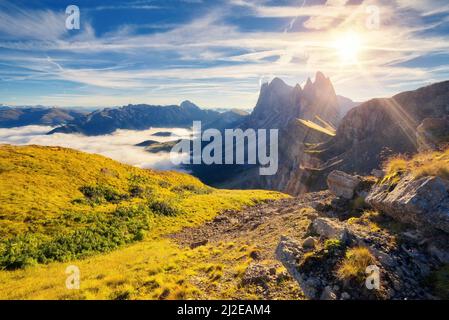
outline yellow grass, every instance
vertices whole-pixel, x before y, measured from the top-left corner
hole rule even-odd
[[[347,250],[345,257],[337,271],[338,277],[343,280],[360,279],[364,277],[367,266],[374,264],[375,260],[374,258],[368,249],[364,247],[358,247],[352,248]]]
[[[441,152],[427,152],[418,154],[410,159],[407,159],[401,156],[390,159],[385,165],[384,170],[385,168],[386,175],[382,182],[392,184],[397,183],[402,175],[408,173],[412,175],[413,177],[418,178],[426,176],[437,176],[445,179],[449,179],[449,149]]]
[[[52,263],[13,271],[0,271],[0,299],[174,299],[197,298],[231,298],[238,294],[238,279],[242,268],[250,262],[249,253],[254,249],[248,246],[243,252],[232,243],[224,243],[217,247],[205,246],[192,250],[179,247],[165,236],[189,226],[196,226],[214,218],[217,214],[227,209],[238,209],[264,200],[287,197],[280,193],[265,191],[220,190],[208,187],[195,178],[185,174],[144,170],[121,164],[101,156],[88,154],[68,149],[31,146],[20,147],[0,146],[0,240],[24,232],[42,234],[49,237],[56,231],[68,232],[72,226],[48,226],[48,222],[57,217],[61,218],[66,211],[84,214],[108,214],[118,207],[144,204],[148,197],[173,201],[182,209],[182,214],[177,216],[151,216],[150,227],[143,241],[121,247],[113,252],[95,255],[82,260]],[[95,205],[74,201],[84,197],[79,188],[86,185],[107,184],[120,193],[127,193],[136,179],[148,194],[145,198],[125,199],[118,204],[105,202]],[[81,290],[66,289],[66,268],[70,265],[76,265],[81,271]],[[235,273],[235,282],[219,282],[225,273],[228,278]],[[204,266],[213,263],[213,272],[204,272]]]

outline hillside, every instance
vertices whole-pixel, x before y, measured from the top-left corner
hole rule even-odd
[[[223,210],[240,208],[263,200],[286,197],[280,194],[264,191],[237,191],[217,190],[206,186],[191,176],[173,172],[161,172],[140,169],[121,164],[101,156],[88,154],[64,148],[31,146],[19,147],[4,145],[0,147],[0,267],[5,270],[0,272],[1,298],[23,297],[36,298],[40,297],[63,298],[61,291],[67,294],[62,281],[60,290],[41,290],[39,283],[50,283],[64,274],[67,261],[89,267],[92,261],[101,261],[102,268],[95,267],[92,271],[106,273],[113,277],[119,277],[125,265],[130,264],[130,272],[143,263],[142,258],[148,259],[145,269],[154,269],[153,276],[168,277],[165,281],[168,286],[174,281],[172,272],[166,274],[165,269],[178,268],[178,259],[185,260],[188,256],[163,236],[185,227],[198,225],[212,218]],[[108,298],[111,288],[104,284],[106,290],[91,297]],[[157,297],[159,290],[146,293],[146,297]],[[114,262],[123,266],[119,267],[109,259],[118,259]],[[27,268],[23,271],[6,271]],[[77,262],[73,259],[86,259]],[[105,278],[105,282],[113,281]]]
[[[14,269],[0,271],[0,298],[17,299],[326,299],[432,299],[448,297],[449,229],[449,189],[447,164],[449,151],[420,154],[412,159],[392,158],[378,177],[351,176],[335,170],[328,178],[328,190],[291,198],[274,192],[219,190],[207,187],[191,176],[170,172],[159,172],[132,168],[102,157],[60,148],[1,146],[0,151],[2,234],[0,255],[3,268]],[[373,291],[365,288],[365,267],[378,266],[381,273],[380,288]],[[78,266],[81,273],[80,290],[68,290],[65,285],[67,277],[66,268],[71,265]],[[34,241],[23,242],[25,233]]]

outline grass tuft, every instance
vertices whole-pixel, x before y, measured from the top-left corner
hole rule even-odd
[[[338,278],[342,280],[349,280],[353,279],[362,280],[365,276],[365,272],[367,267],[375,263],[375,259],[367,248],[363,247],[355,247],[347,250],[345,257],[337,271]]]

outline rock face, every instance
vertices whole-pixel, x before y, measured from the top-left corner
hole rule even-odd
[[[418,144],[418,150],[421,152],[438,149],[439,145],[446,143],[449,139],[449,116],[442,118],[428,118],[424,119],[420,125],[418,126],[416,135]]]
[[[386,214],[401,222],[412,224],[420,228],[434,228],[449,233],[449,181],[436,177],[424,177],[416,180],[409,176],[401,179],[392,191],[390,185],[376,185],[366,198],[366,202],[376,209],[380,210]]]
[[[349,111],[347,115],[343,118],[336,132],[336,136],[327,141],[307,149],[309,153],[314,155],[320,165],[313,168],[316,174],[312,174],[315,181],[309,190],[322,189],[326,182],[320,177],[334,170],[339,170],[368,176],[372,169],[378,168],[385,158],[395,154],[412,154],[418,152],[419,146],[419,131],[427,132],[438,131],[443,128],[445,120],[441,119],[449,117],[449,80],[412,91],[401,93],[390,98],[374,99],[363,103]],[[449,143],[449,137],[443,135],[443,140]],[[439,119],[439,120],[425,120],[426,118]],[[421,130],[417,128],[422,124]],[[441,128],[436,130],[430,128]]]
[[[313,252],[304,249],[303,244],[299,239],[282,236],[276,250],[276,256],[284,265],[292,277],[297,281],[307,299],[333,300],[338,299],[344,300],[349,299],[427,299],[432,298],[429,288],[422,284],[432,270],[440,267],[441,263],[432,257],[437,254],[428,252],[426,247],[395,234],[386,229],[374,230],[366,226],[363,221],[351,222],[322,217],[318,217],[313,222],[313,228],[323,236]],[[363,268],[361,278],[343,279],[339,277],[337,271],[347,256],[346,254],[350,248],[359,248],[361,247],[368,249],[373,258],[372,265],[377,267],[380,275],[380,288],[375,290],[367,287],[366,282],[369,272]],[[338,246],[326,247],[326,239],[335,238],[337,233],[344,231],[347,236],[347,241],[341,241]],[[398,246],[395,239],[401,237],[402,244]],[[445,252],[434,248],[440,256]]]
[[[328,175],[327,182],[329,189],[334,195],[348,199],[352,199],[354,195],[356,189],[360,183],[360,179],[356,177],[352,176],[341,171],[333,171]]]

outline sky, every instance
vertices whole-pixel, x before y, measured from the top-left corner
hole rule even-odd
[[[0,104],[93,107],[104,107],[143,103],[164,105],[177,104],[188,99],[205,108],[252,108],[256,103],[261,84],[279,76],[289,84],[303,84],[319,70],[331,78],[337,93],[358,101],[387,96],[433,83],[449,79],[449,3],[445,0],[193,0],[136,0],[122,1],[64,0],[8,1],[0,0]],[[80,29],[68,29],[66,7],[74,4],[80,9]]]

